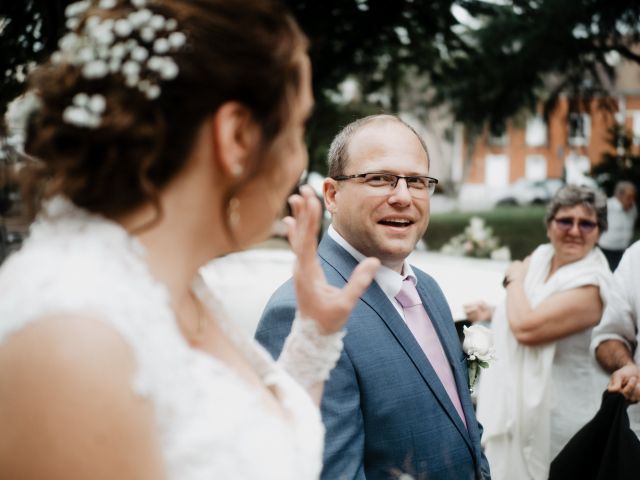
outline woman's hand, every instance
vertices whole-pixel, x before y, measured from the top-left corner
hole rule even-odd
[[[325,277],[316,254],[317,248],[317,233],[321,219],[321,206],[312,189],[307,186],[301,186],[299,195],[293,195],[288,199],[292,209],[293,217],[286,217],[284,220],[288,227],[288,237],[291,247],[297,258],[293,274],[299,310],[302,317],[315,320],[323,333],[330,334],[339,331],[346,322],[355,304],[372,280],[380,264],[379,259],[369,258],[360,263],[351,276],[347,284],[341,289],[328,284]]]
[[[505,284],[507,285],[514,281],[523,281],[526,276],[529,267],[530,257],[526,257],[524,261],[517,260],[511,263],[507,269],[505,273]]]
[[[472,302],[463,306],[465,314],[467,319],[474,323],[481,321],[490,321],[494,313],[495,307],[490,305],[483,301]]]

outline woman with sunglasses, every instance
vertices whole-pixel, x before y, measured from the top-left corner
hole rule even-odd
[[[497,360],[482,375],[479,387],[477,413],[484,428],[483,443],[494,479],[547,479],[551,461],[567,442],[598,410],[602,391],[606,388],[607,378],[593,362],[589,350],[591,330],[600,320],[607,297],[611,276],[606,259],[596,246],[600,235],[607,227],[606,199],[604,195],[588,187],[566,186],[559,190],[548,205],[545,220],[549,242],[540,246],[523,261],[515,261],[508,268],[503,281],[506,291],[506,301],[494,309],[482,303],[465,307],[470,320],[492,320]]]

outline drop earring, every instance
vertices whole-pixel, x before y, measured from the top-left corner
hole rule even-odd
[[[241,164],[237,163],[232,166],[231,171],[232,175],[237,178],[241,176],[243,174],[244,170],[243,166]]]
[[[240,215],[239,211],[240,201],[236,197],[232,197],[228,203],[227,212],[230,227],[235,227],[239,224],[240,220]]]

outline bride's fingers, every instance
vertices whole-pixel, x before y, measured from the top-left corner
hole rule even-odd
[[[302,197],[297,194],[293,194],[295,195],[291,195],[288,199],[288,202],[291,209],[291,216],[295,218],[297,218],[298,217],[302,201]]]
[[[295,235],[296,221],[292,216],[287,216],[282,219],[282,222],[286,225],[287,231],[287,237],[290,243],[291,243],[293,235],[294,237]]]
[[[301,226],[300,224],[301,234],[301,243],[302,253],[307,257],[314,258],[317,245],[317,234],[319,226],[321,214],[321,207],[320,203],[312,189],[306,185],[300,188],[304,202],[300,214]]]
[[[291,202],[295,207],[294,212],[296,223],[295,233],[293,233],[292,246],[300,261],[308,261],[315,258],[315,254],[317,245],[317,234],[321,213],[321,207],[318,200],[310,187],[304,186],[300,190],[300,195]]]
[[[291,246],[295,253],[298,249],[299,237],[298,233],[299,227],[299,220],[302,201],[303,201],[301,196],[296,194],[289,197],[288,201],[291,211],[291,215],[285,218],[285,222],[288,227],[288,239]]]
[[[349,280],[341,292],[352,306],[360,298],[373,279],[380,265],[380,261],[376,258],[370,257],[360,263],[354,270]]]

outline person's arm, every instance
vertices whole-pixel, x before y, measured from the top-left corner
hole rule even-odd
[[[491,321],[493,315],[495,310],[495,306],[490,305],[483,301],[478,301],[466,304],[463,306],[465,314],[467,319],[473,323],[480,322],[486,322]]]
[[[622,393],[628,401],[635,403],[640,401],[640,368],[634,363],[631,353],[625,343],[618,340],[606,340],[598,345],[596,349],[596,357],[601,366],[611,373],[612,373],[608,387],[609,391]]]
[[[289,341],[285,343],[285,350],[279,360],[309,392],[316,402],[320,402],[324,382],[328,376],[328,371],[336,364],[341,348],[342,328],[348,319],[353,307],[372,280],[380,264],[379,259],[367,258],[356,267],[347,283],[341,288],[328,284],[317,256],[317,232],[320,223],[321,205],[310,186],[302,186],[299,195],[292,195],[289,200],[293,215],[284,219],[289,229],[288,239],[296,258],[293,275],[293,280],[300,320],[293,326]],[[315,322],[315,327],[300,322]],[[310,354],[305,358],[305,351]]]
[[[85,479],[154,480],[166,478],[152,404],[134,393],[135,361],[131,351],[122,338],[104,323],[77,317],[48,317],[33,323],[9,337],[0,346],[0,423],[2,431],[0,438],[0,478],[66,480]]]
[[[325,384],[315,384],[315,399],[322,398],[321,407],[323,420],[326,430],[326,439],[324,455],[323,479],[347,478],[361,480],[365,479],[363,458],[364,446],[364,434],[362,414],[360,407],[360,395],[356,375],[351,361],[346,351],[342,351],[336,367],[331,371],[329,379]],[[274,295],[265,308],[257,328],[255,337],[258,342],[268,350],[271,355],[279,361],[285,340],[289,334],[296,310],[296,303],[290,285],[285,284]]]
[[[640,401],[640,369],[633,360],[633,349],[637,348],[637,314],[632,307],[633,296],[637,290],[632,266],[631,253],[626,253],[615,272],[609,300],[601,322],[593,331],[591,348],[595,350],[595,355],[598,362],[607,372],[612,373],[608,390],[620,392],[630,401],[634,403]]]
[[[603,306],[598,287],[591,285],[572,289],[554,294],[532,309],[524,288],[524,280],[528,266],[526,262],[514,262],[509,268],[506,275],[506,284],[507,294],[506,303],[508,320],[513,334],[520,343],[527,345],[541,345],[570,335],[596,325],[602,316]]]
[[[381,261],[375,258],[366,258],[355,268],[346,284],[341,288],[328,284],[317,256],[317,240],[316,233],[320,224],[321,204],[309,186],[302,186],[299,195],[294,195],[289,198],[294,216],[284,218],[289,227],[288,239],[296,258],[293,276],[299,312],[302,318],[315,320],[321,334],[330,335],[340,331],[348,319],[354,306],[373,279]]]
[[[296,303],[292,292],[283,293],[280,289],[266,306],[256,329],[255,338],[292,377],[307,390],[315,403],[319,406],[323,391],[324,380],[319,381],[305,382],[305,378],[310,373],[312,378],[317,375],[328,376],[327,372],[333,367],[342,349],[342,343],[335,349],[334,360],[326,359],[324,369],[321,364],[316,370],[309,363],[316,361],[323,363],[321,359],[317,359],[311,350],[306,348],[309,339],[299,338],[305,335],[298,330],[291,332],[295,322],[300,323],[302,319],[295,319],[296,311]],[[278,298],[281,293],[285,297]],[[325,370],[323,375],[320,370]],[[287,290],[288,286],[283,289]]]

